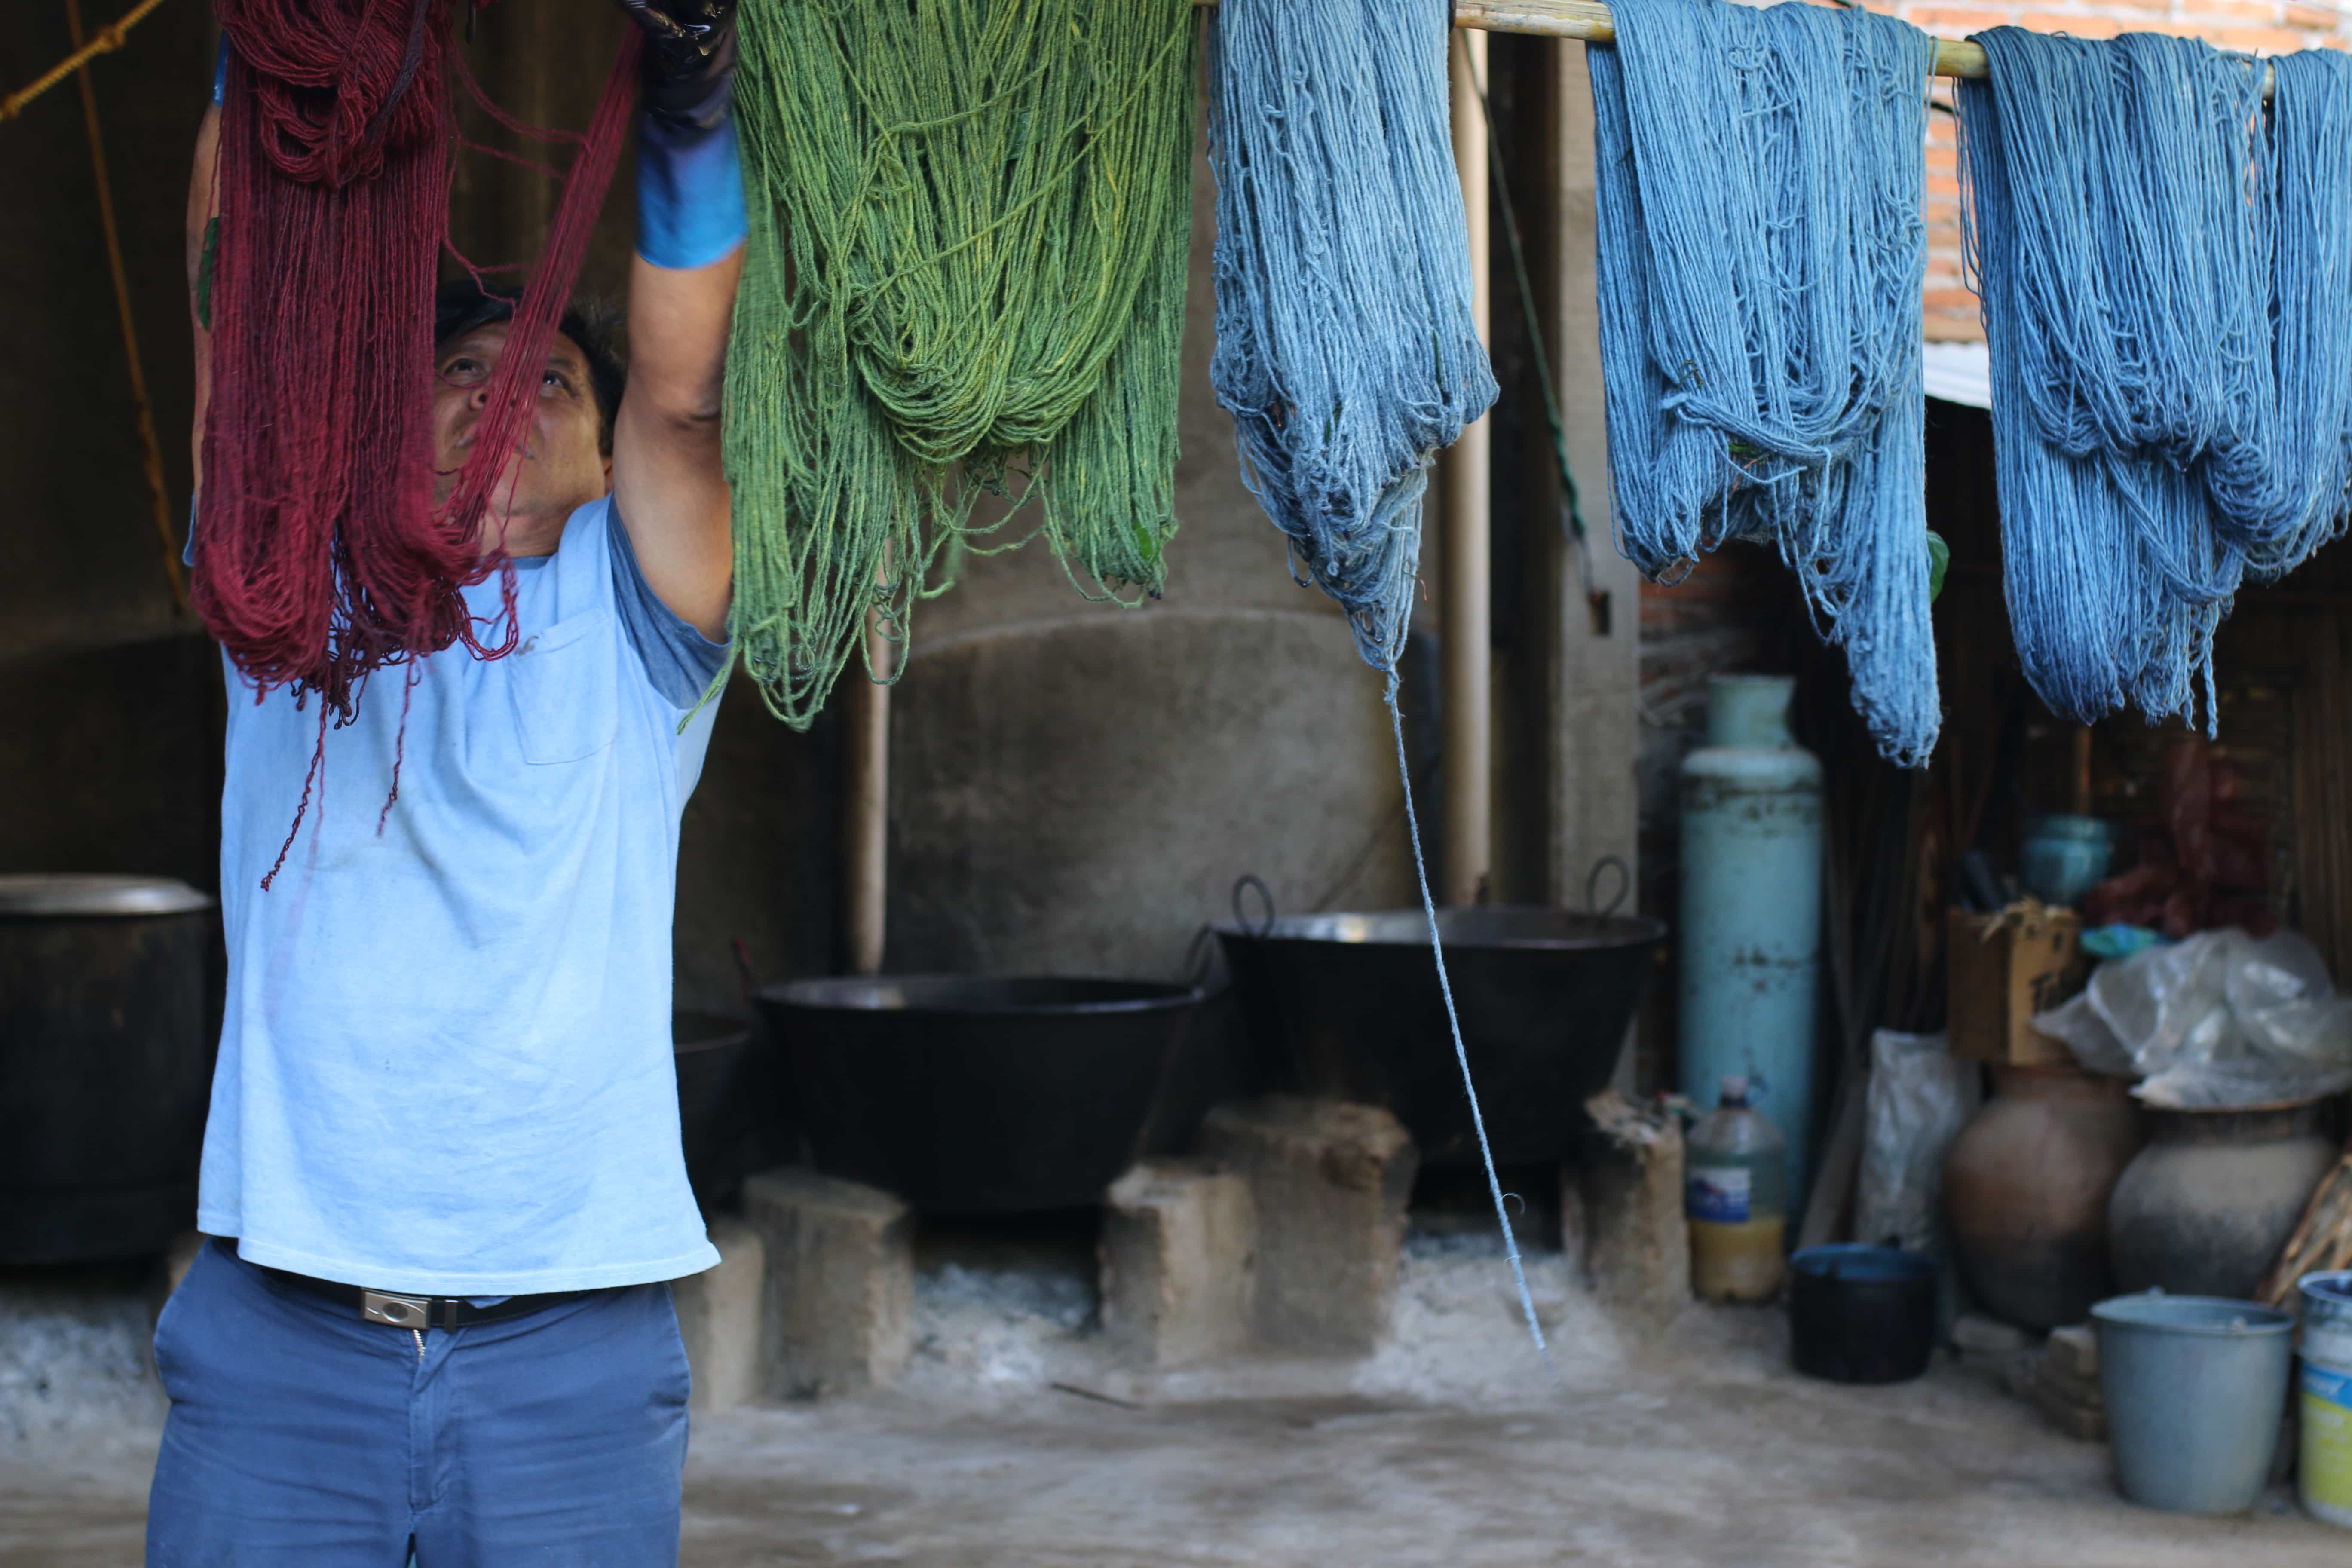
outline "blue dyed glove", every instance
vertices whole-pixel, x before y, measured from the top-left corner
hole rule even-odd
[[[657,267],[675,269],[698,268],[718,261],[741,243],[748,230],[737,142],[731,115],[731,89],[736,63],[735,0],[615,0],[646,36],[641,89],[642,117],[637,142],[638,253]]]

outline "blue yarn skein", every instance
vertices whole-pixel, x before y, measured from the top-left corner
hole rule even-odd
[[[1413,863],[1452,1043],[1525,1325],[1538,1352],[1549,1360],[1496,1170],[1453,995],[1412,800],[1398,696],[1398,664],[1409,632],[1428,473],[1436,454],[1492,405],[1498,392],[1474,323],[1465,219],[1450,141],[1450,0],[1221,0],[1208,26],[1210,154],[1217,184],[1215,393],[1234,418],[1244,478],[1313,583],[1345,607],[1360,657],[1384,673]]]
[[[1486,353],[1475,331],[1463,205],[1450,143],[1447,0],[1228,0],[1215,8],[1209,28],[1209,138],[1217,186],[1216,339],[1211,382],[1234,423],[1245,479],[1312,582],[1346,608],[1363,658],[1392,674],[1409,629],[1420,548],[1423,499],[1432,463],[1497,396]]]
[[[1772,542],[1801,580],[1818,630],[1845,649],[1859,709],[1885,755],[1905,766],[1925,763],[1940,725],[1926,542],[1921,297],[1924,271],[1925,116],[1934,41],[1914,26],[1864,11],[1789,4],[1761,10],[1709,0],[1614,0],[1615,46],[1589,51],[1596,121],[1601,351],[1619,548],[1654,577],[1734,538]]]
[[[1991,74],[1959,87],[1966,259],[1981,299],[1990,348],[2006,593],[2027,676],[2053,708],[2086,721],[2132,704],[2152,718],[2193,713],[2200,694],[2213,725],[2212,637],[2243,575],[2278,576],[2340,531],[2352,464],[2352,214],[2341,195],[2352,179],[2352,63],[2324,50],[2281,58],[2270,110],[2260,103],[2262,61],[2157,34],[2094,41],[1998,27],[1979,35]]]

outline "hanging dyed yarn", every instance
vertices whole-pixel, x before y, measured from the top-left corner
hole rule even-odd
[[[1939,728],[1925,508],[1922,312],[1925,114],[1934,40],[1911,26],[1864,11],[1790,4],[1761,10],[1709,0],[1614,0],[1615,46],[1589,52],[1595,111],[1601,338],[1616,531],[1623,552],[1654,577],[1734,538],[1772,542],[1799,577],[1818,628],[1845,649],[1857,706],[1885,754],[1905,766],[1924,763]]]
[[[1244,477],[1313,582],[1345,607],[1360,656],[1385,674],[1409,838],[1454,1050],[1524,1320],[1537,1350],[1548,1355],[1505,1205],[1455,1011],[1419,833],[1396,692],[1417,575],[1423,498],[1434,456],[1493,404],[1497,389],[1475,325],[1463,201],[1451,153],[1447,61],[1451,24],[1447,0],[1221,0],[1210,26],[1210,155],[1218,183],[1217,344],[1211,376],[1221,404],[1234,416]]]
[[[228,48],[219,157],[220,225],[209,297],[213,387],[205,432],[205,480],[194,533],[194,602],[212,633],[258,690],[289,684],[347,718],[370,671],[459,642],[490,656],[512,640],[483,642],[458,592],[499,566],[478,540],[479,521],[534,405],[539,371],[618,152],[637,44],[633,31],[566,186],[546,250],[518,311],[475,445],[448,504],[436,510],[431,424],[432,300],[448,220],[448,0],[215,0]]]
[[[1194,16],[1190,0],[745,0],[735,102],[751,219],[745,268],[734,318],[726,395],[726,463],[735,501],[734,642],[772,710],[798,728],[810,723],[876,610],[886,635],[900,641],[942,549],[984,548],[1012,517],[975,523],[974,503],[989,492],[1040,506],[1036,526],[1090,597],[1160,591],[1171,507],[1191,177]]]
[[[2212,722],[2211,639],[2243,574],[2281,574],[2340,530],[2352,464],[2352,215],[2343,197],[2352,175],[2352,63],[2323,50],[2275,59],[2276,96],[2267,115],[2260,100],[2263,62],[2187,39],[2144,34],[2095,42],[2000,27],[1979,35],[1990,76],[1959,87],[1967,252],[1989,336],[2007,602],[2025,673],[2050,706],[2085,722],[2133,702],[2151,718],[2191,714],[2200,689]]]
[[[1244,477],[1310,580],[1347,609],[1362,658],[1392,675],[1408,633],[1419,558],[1423,499],[1434,456],[1492,405],[1498,391],[1474,323],[1463,205],[1450,143],[1447,53],[1452,11],[1445,0],[1223,0],[1210,25],[1209,131],[1217,189],[1215,395],[1234,417]]]

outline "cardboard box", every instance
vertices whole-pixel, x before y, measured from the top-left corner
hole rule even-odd
[[[2031,1018],[2079,993],[2087,979],[2090,960],[2081,950],[2082,922],[2075,911],[2021,902],[1997,915],[1979,915],[1957,908],[1950,911],[1948,928],[1948,1026],[1950,1049],[1955,1057],[2002,1065],[2073,1066],[2074,1059],[2064,1043],[2032,1029]]]

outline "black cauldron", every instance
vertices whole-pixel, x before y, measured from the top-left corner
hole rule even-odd
[[[1285,1086],[1299,1092],[1386,1106],[1412,1132],[1424,1164],[1475,1163],[1478,1146],[1450,1037],[1424,910],[1411,909],[1229,921],[1215,927],[1256,1047]],[[1609,1082],[1666,928],[1655,920],[1527,905],[1440,910],[1437,919],[1455,1010],[1495,1157],[1498,1163],[1549,1163],[1566,1159],[1589,1124],[1582,1103]]]
[[[993,1214],[1091,1205],[1143,1149],[1161,1088],[1171,1078],[1205,993],[1198,987],[1119,979],[907,975],[796,980],[761,988],[755,999],[777,1047],[781,1074],[818,1170],[892,1191],[922,1211],[943,1215]]]

